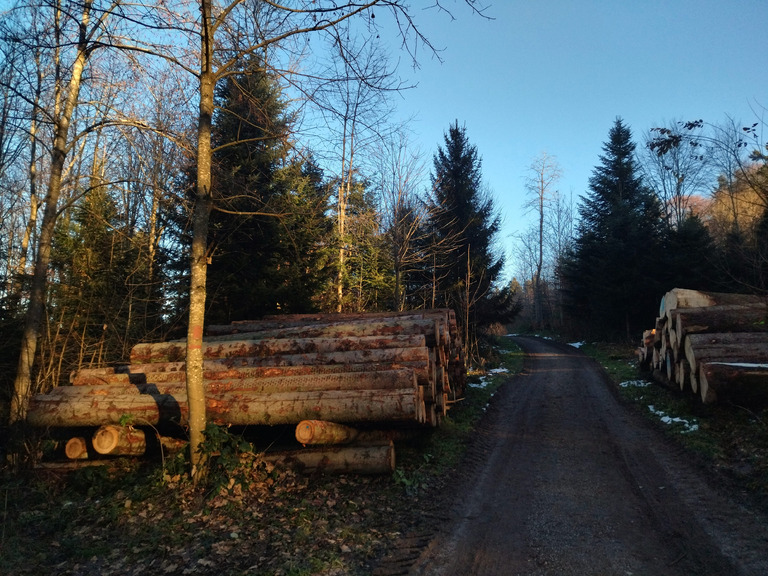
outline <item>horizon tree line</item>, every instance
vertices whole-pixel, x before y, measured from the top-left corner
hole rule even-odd
[[[730,119],[717,125],[700,121],[674,121],[646,132],[639,150],[627,125],[617,117],[589,182],[589,189],[577,204],[578,217],[553,186],[560,169],[551,155],[541,155],[531,167],[530,205],[536,206],[537,224],[519,237],[516,252],[520,275],[513,280],[521,299],[520,325],[533,329],[559,331],[573,336],[634,341],[656,316],[661,296],[673,287],[766,294],[768,289],[766,236],[768,217],[768,187],[765,146],[759,139],[759,123],[743,126]]]

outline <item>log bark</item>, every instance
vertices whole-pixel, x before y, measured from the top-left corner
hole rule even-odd
[[[685,356],[693,372],[696,372],[699,363],[712,360],[729,361],[727,360],[754,362],[768,361],[768,333],[706,333],[704,334],[689,334],[686,338],[684,347],[685,351]]]
[[[689,363],[686,358],[682,358],[678,361],[676,373],[676,378],[680,391],[684,391],[687,383],[690,381],[691,368]]]
[[[102,455],[127,456],[138,456],[143,455],[146,451],[146,440],[144,431],[130,427],[110,425],[103,425],[94,434],[92,438],[93,447],[96,452]]]
[[[213,379],[230,370],[243,370],[251,368],[269,368],[294,367],[298,370],[310,366],[334,365],[343,366],[360,364],[379,365],[390,363],[403,364],[407,367],[414,367],[411,363],[430,364],[429,350],[425,347],[415,348],[394,348],[390,349],[284,355],[263,358],[249,357],[208,360],[204,362],[204,374]],[[87,382],[79,379],[81,375],[86,378],[97,378],[114,374],[146,374],[149,380],[149,374],[166,373],[178,374],[178,378],[183,378],[185,363],[180,362],[159,362],[155,363],[123,365],[115,367],[84,369],[71,379],[74,381]],[[142,377],[137,375],[136,379],[143,383]],[[172,375],[168,381],[173,381]],[[87,381],[88,385],[93,381]]]
[[[207,380],[203,385],[207,394],[219,394],[228,392],[243,391],[259,393],[337,390],[378,390],[407,388],[419,384],[414,371],[408,368],[398,368],[386,370],[358,372],[340,372],[321,374],[304,374],[273,377]],[[78,397],[87,395],[108,397],[112,395],[126,394],[175,395],[185,392],[185,384],[181,382],[141,384],[110,384],[94,386],[64,386],[55,388],[48,394],[57,397]]]
[[[756,362],[727,362],[713,361],[702,363],[699,368],[699,385],[702,401],[707,404],[715,402],[720,395],[739,394],[759,394],[768,395],[768,363]]]
[[[743,306],[726,305],[700,308],[690,308],[672,312],[678,336],[684,339],[685,335],[711,332],[768,332],[768,308],[762,305],[750,306]]]
[[[266,357],[293,354],[325,353],[355,351],[369,351],[385,349],[410,348],[427,347],[424,335],[398,335],[386,337],[370,336],[342,338],[275,338],[259,340],[241,339],[243,340],[216,342],[204,342],[202,351],[204,360],[238,357]],[[186,344],[182,342],[166,342],[137,344],[131,351],[130,358],[131,363],[172,362],[185,360],[186,354]]]
[[[395,468],[395,452],[394,445],[390,442],[383,444],[357,445],[311,448],[287,452],[269,453],[263,455],[263,460],[280,465],[293,468],[305,474],[323,473],[336,474],[388,474],[393,472]]]
[[[420,402],[418,386],[411,386],[405,389],[378,390],[324,391],[283,393],[258,393],[243,391],[214,394],[206,397],[206,411],[211,421],[217,424],[254,425],[296,424],[304,419],[318,419],[349,423],[360,422],[411,421],[420,422],[426,410]],[[186,426],[188,416],[187,395],[182,393],[176,395],[112,394],[107,397],[90,395],[68,398],[37,394],[31,401],[28,421],[31,426],[44,427],[99,426],[105,424],[122,424],[127,417],[132,425],[156,425],[164,421]]]
[[[428,362],[423,361],[417,362],[410,361],[398,362],[378,362],[346,364],[280,366],[253,366],[228,368],[222,365],[211,367],[208,362],[204,367],[204,379],[207,385],[213,385],[219,381],[230,380],[256,381],[268,378],[288,378],[300,376],[315,376],[346,373],[377,372],[408,369],[415,373],[420,384],[425,384],[434,379],[434,367],[430,367]],[[107,373],[103,371],[81,370],[72,380],[72,386],[109,387],[107,386],[131,386],[140,387],[147,384],[184,384],[186,373],[182,370],[140,372],[141,366],[126,367],[130,372],[123,371]],[[145,367],[153,367],[157,365],[151,364]]]
[[[767,299],[762,296],[743,294],[709,292],[687,289],[675,288],[665,294],[661,302],[659,316],[668,316],[670,311],[679,308],[689,308],[708,307],[716,305],[744,305],[761,304],[765,305]]]
[[[667,381],[670,383],[676,383],[675,371],[676,365],[672,351],[669,349],[667,349],[665,359],[665,366]]]
[[[249,337],[261,339],[270,338],[341,338],[371,336],[424,335],[428,346],[442,345],[444,343],[440,338],[440,319],[402,319],[384,318],[377,320],[370,319],[337,323],[326,323],[311,325],[302,324],[295,326],[274,327],[274,323],[239,323],[235,325],[208,326],[206,340],[210,342],[242,339]]]

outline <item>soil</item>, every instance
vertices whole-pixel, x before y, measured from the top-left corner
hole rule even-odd
[[[401,541],[399,548],[379,565],[376,574],[401,573],[428,575],[701,575],[768,574],[768,518],[752,504],[749,495],[707,472],[641,416],[622,404],[601,367],[572,347],[540,339],[519,337],[515,339],[526,353],[525,369],[499,389],[477,433],[476,441],[457,477],[447,481],[441,493],[454,501],[448,515],[428,515],[422,525],[434,527],[431,534],[416,531]]]

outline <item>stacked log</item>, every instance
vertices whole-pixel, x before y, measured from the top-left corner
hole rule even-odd
[[[768,385],[768,308],[764,297],[754,295],[706,292],[684,289],[673,289],[662,298],[654,329],[645,331],[638,353],[642,366],[653,371],[655,377],[661,381],[699,395],[705,404],[716,402],[719,396],[730,396]]]
[[[406,425],[438,426],[452,401],[463,393],[466,381],[463,352],[452,310],[429,310],[396,314],[326,314],[275,316],[259,320],[208,327],[203,350],[207,416],[211,422],[224,425],[295,425],[303,421],[317,422],[318,438],[339,438],[333,443],[349,443],[357,438],[382,444],[383,437],[350,431],[349,425],[378,426]],[[155,427],[169,423],[184,427],[188,421],[184,341],[137,344],[130,352],[130,365],[85,369],[73,374],[70,385],[57,388],[49,393],[32,397],[27,423],[41,427],[100,427],[89,443],[74,441],[70,451],[77,458],[87,458],[86,453],[139,455],[145,448],[132,427]],[[313,438],[303,444],[328,443]],[[345,425],[349,437],[343,441]]]

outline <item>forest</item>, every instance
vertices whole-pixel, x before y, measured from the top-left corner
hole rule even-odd
[[[760,125],[686,119],[653,128],[638,143],[621,118],[610,128],[587,189],[577,201],[558,192],[559,169],[553,155],[541,154],[531,164],[526,209],[536,215],[536,226],[513,241],[518,273],[510,283],[501,277],[505,261],[499,235],[501,215],[483,182],[481,151],[471,142],[471,127],[449,116],[442,145],[426,153],[413,147],[408,125],[389,123],[394,96],[405,90],[382,35],[392,31],[408,59],[433,49],[405,1],[297,2],[291,8],[265,0],[219,4],[208,1],[36,0],[13,3],[0,23],[0,259],[0,421],[23,422],[28,397],[64,384],[79,369],[124,362],[135,344],[187,338],[187,383],[199,382],[204,326],[285,313],[394,311],[451,307],[463,329],[466,357],[473,363],[483,355],[483,335],[508,326],[635,341],[655,314],[659,297],[672,287],[764,293],[768,279],[768,176]],[[438,1],[431,16],[451,17]],[[473,0],[464,0],[472,11],[480,11]]]

